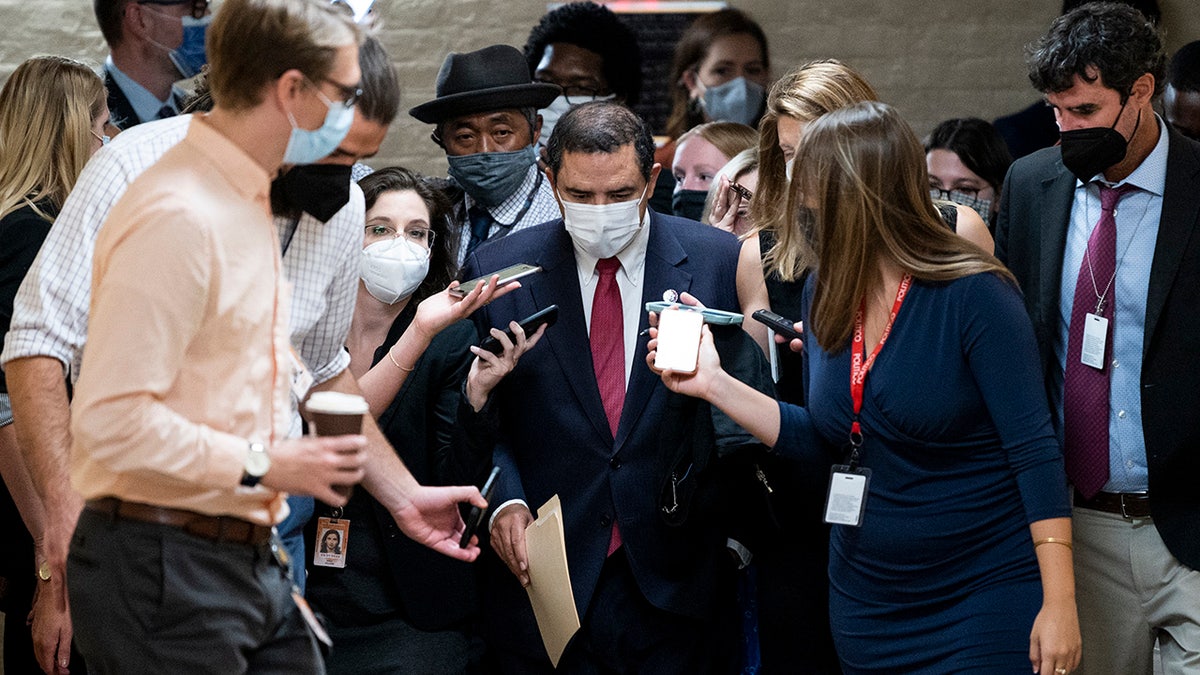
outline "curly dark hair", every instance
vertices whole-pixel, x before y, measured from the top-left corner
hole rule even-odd
[[[449,231],[449,217],[452,206],[443,193],[431,187],[422,175],[403,167],[388,167],[373,172],[359,180],[358,184],[364,193],[366,210],[370,210],[382,193],[411,190],[419,196],[430,212],[430,228],[434,233],[435,241],[431,252],[430,267],[427,276],[411,297],[410,303],[417,303],[441,291],[458,275],[455,246],[458,240]]]
[[[1166,54],[1161,36],[1156,28],[1137,10],[1127,4],[1111,2],[1094,2],[1079,7],[1055,20],[1046,35],[1028,47],[1027,63],[1030,81],[1038,91],[1054,93],[1065,91],[1073,86],[1075,75],[1087,82],[1097,82],[1120,93],[1122,104],[1126,101],[1136,80],[1148,72],[1155,77],[1155,95],[1160,94],[1165,85]]]
[[[545,14],[529,35],[523,51],[532,77],[548,46],[555,43],[571,44],[600,55],[603,61],[604,74],[613,92],[628,105],[636,104],[640,98],[642,79],[640,50],[633,32],[619,17],[606,7],[589,1],[567,3]]]
[[[1200,91],[1200,39],[1189,43],[1180,48],[1171,59],[1168,69],[1167,81],[1178,91]]]

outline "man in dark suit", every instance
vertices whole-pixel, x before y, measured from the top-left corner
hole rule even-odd
[[[1096,2],[1060,17],[1030,53],[1030,78],[1056,112],[1062,147],[1046,149],[1015,162],[1006,181],[996,234],[996,252],[1020,280],[1039,341],[1050,395],[1062,435],[1068,475],[1075,489],[1073,526],[1077,597],[1083,640],[1082,673],[1150,674],[1156,638],[1166,672],[1196,672],[1200,665],[1200,490],[1194,485],[1200,470],[1200,362],[1200,200],[1200,145],[1172,130],[1154,112],[1151,101],[1162,90],[1165,60],[1161,37],[1139,12],[1123,5]]]
[[[203,53],[205,23],[209,14],[209,0],[94,0],[93,5],[97,21],[111,54],[103,67],[112,125],[123,130],[140,123],[173,116],[179,112],[182,94],[172,86],[177,80],[197,74],[181,70],[188,67],[182,58],[185,46],[189,51]]]
[[[469,257],[464,275],[467,279],[517,263],[539,264],[544,271],[521,280],[522,287],[475,314],[481,330],[522,318],[552,304],[559,306],[559,321],[543,335],[546,345],[525,355],[483,408],[496,415],[501,432],[494,459],[501,468],[489,528],[492,546],[505,566],[492,559],[483,596],[487,635],[497,670],[516,673],[551,672],[523,586],[529,583],[524,533],[536,509],[554,495],[560,496],[572,590],[583,627],[563,654],[560,671],[684,673],[729,672],[734,638],[730,556],[724,551],[725,536],[714,523],[725,515],[697,490],[686,522],[668,526],[658,497],[671,478],[671,458],[659,443],[669,392],[645,365],[647,316],[643,304],[688,292],[717,309],[736,310],[737,240],[721,231],[652,212],[646,206],[660,167],[652,161],[654,148],[648,126],[627,108],[611,102],[591,102],[573,109],[561,118],[548,145],[548,177],[565,217],[485,244]]]

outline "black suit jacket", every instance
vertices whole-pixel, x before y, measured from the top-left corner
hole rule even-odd
[[[121,130],[125,130],[142,122],[141,121],[126,95],[117,84],[110,72],[106,68],[105,73],[105,85],[108,93],[107,102],[110,114],[110,120],[111,124]]]
[[[619,524],[624,548],[638,586],[649,602],[666,611],[698,618],[707,618],[729,588],[719,582],[729,565],[723,529],[715,524],[717,517],[700,506],[713,503],[697,490],[686,522],[670,525],[661,513],[660,495],[677,458],[664,456],[659,437],[670,393],[645,363],[647,336],[639,337],[616,439],[611,434],[594,375],[576,262],[571,240],[560,219],[483,244],[467,261],[465,279],[521,262],[541,265],[543,272],[523,279],[521,288],[475,313],[480,332],[525,317],[551,304],[559,305],[559,320],[494,391],[488,407],[496,407],[501,433],[494,460],[502,469],[492,501],[495,506],[518,497],[536,511],[552,494],[560,495],[573,592],[580,617],[585,617],[605,559],[614,518]],[[662,300],[664,290],[689,291],[712,308],[737,311],[736,274],[739,246],[735,238],[719,230],[651,211],[641,302]],[[510,648],[532,654],[543,653],[528,601],[512,574],[494,561],[484,594],[490,632]],[[639,331],[647,328],[647,315],[642,311]]]
[[[1141,376],[1143,425],[1149,473],[1149,495],[1154,521],[1169,551],[1187,566],[1200,570],[1200,491],[1196,485],[1200,470],[1200,295],[1200,145],[1163,126],[1170,138],[1162,213],[1151,270],[1146,305],[1144,348]],[[1034,325],[1049,386],[1052,379],[1048,374],[1058,366],[1053,350],[1057,322],[1065,242],[1076,179],[1063,165],[1059,148],[1047,148],[1014,163],[1006,179],[996,233],[996,255],[1015,273],[1025,294],[1025,303]]]

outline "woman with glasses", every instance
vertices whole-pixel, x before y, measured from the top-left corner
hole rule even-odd
[[[40,56],[29,59],[17,67],[0,90],[0,344],[9,329],[16,292],[49,231],[53,221],[87,161],[108,138],[104,135],[109,116],[103,82],[91,68],[77,61],[57,56]],[[2,609],[8,614],[4,639],[6,662],[9,672],[38,672],[29,643],[30,630],[24,620],[32,604],[35,559],[30,532],[40,541],[42,510],[29,476],[21,471],[11,408],[4,378],[0,373],[0,466],[7,489],[0,497],[0,509],[4,540],[15,546],[4,556],[0,576],[9,580]],[[14,509],[14,501],[29,532],[24,528]],[[37,550],[38,562],[46,558]]]
[[[959,118],[944,121],[936,126],[924,144],[932,197],[968,207],[976,211],[990,228],[994,228],[995,218],[999,210],[1001,188],[1009,167],[1013,161],[1005,141],[990,123],[976,118]]]
[[[447,236],[450,203],[416,173],[393,166],[373,173],[359,181],[367,204],[358,298],[346,346],[351,356],[350,365],[384,434],[420,484],[447,485],[481,484],[491,468],[490,444],[473,442],[475,433],[456,424],[465,380],[471,380],[472,403],[481,407],[488,393],[542,334],[526,337],[517,330],[516,344],[500,336],[505,349],[499,356],[478,348],[475,326],[465,319],[476,307],[517,287],[517,282],[497,290],[494,281],[460,298],[447,292],[457,286],[453,237]],[[477,666],[483,648],[474,625],[476,604],[474,569],[413,542],[396,528],[393,516],[364,490],[356,490],[344,509],[318,504],[307,536],[317,550],[322,517],[349,521],[349,530],[342,543],[345,568],[328,568],[310,561],[306,597],[327,618],[336,648],[326,663],[329,673],[412,672],[462,673]]]

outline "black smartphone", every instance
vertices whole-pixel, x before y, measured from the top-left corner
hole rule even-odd
[[[478,284],[488,282],[492,276],[499,275],[497,287],[502,286],[516,280],[541,271],[542,267],[521,263],[500,270],[462,283],[455,289],[450,290],[451,295],[464,296],[471,292]]]
[[[551,305],[518,322],[528,338],[543,325],[552,326],[557,319],[558,309],[557,305]],[[489,333],[478,346],[483,349],[498,355],[503,352],[503,346],[501,342]],[[516,338],[511,328],[505,331],[511,342],[516,343]]]
[[[752,318],[766,325],[774,330],[778,334],[783,336],[788,340],[804,338],[803,334],[794,329],[794,322],[782,316],[765,309],[759,309],[752,314]]]
[[[473,505],[465,521],[465,529],[459,543],[460,548],[466,548],[481,523],[486,510]],[[481,493],[484,499],[490,502],[496,478],[500,472],[500,466],[494,466],[482,488]]]

